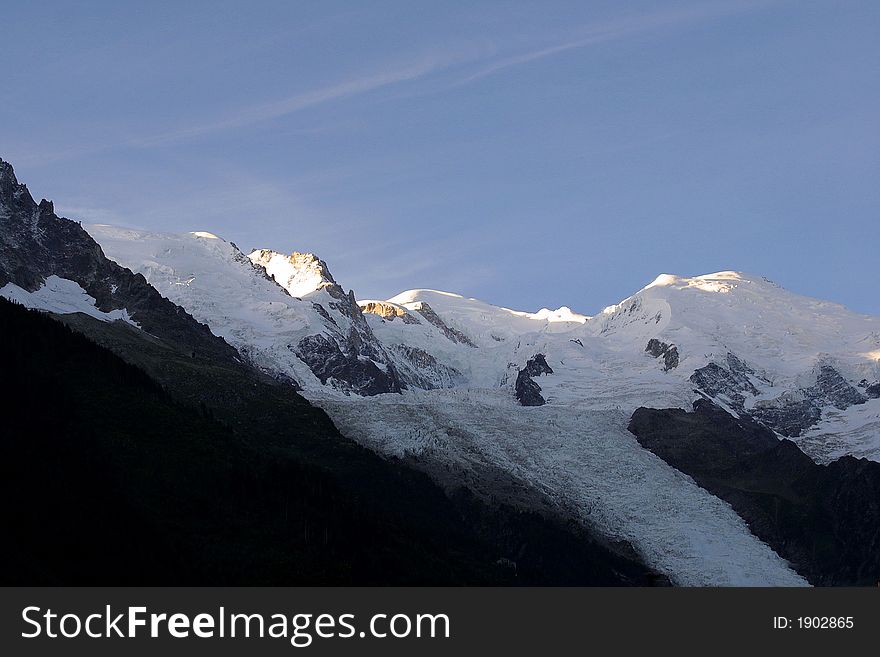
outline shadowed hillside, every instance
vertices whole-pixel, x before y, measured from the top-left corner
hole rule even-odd
[[[339,435],[328,418],[284,385],[246,377],[242,370],[184,356],[124,325],[105,324],[77,314],[66,319],[111,334],[165,377],[158,379],[49,317],[0,300],[0,407],[4,428],[0,451],[0,507],[5,536],[0,580],[8,584],[130,584],[555,583],[644,583],[645,568],[539,516],[502,508],[493,513],[465,495],[455,504],[425,476],[380,458]],[[520,556],[516,572],[502,560]],[[236,411],[248,405],[251,414]]]

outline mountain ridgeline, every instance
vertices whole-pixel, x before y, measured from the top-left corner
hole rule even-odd
[[[135,322],[103,321],[84,313],[56,314],[34,311],[0,298],[0,411],[4,427],[0,450],[0,517],[6,530],[0,579],[5,584],[99,585],[470,584],[580,584],[637,585],[664,579],[629,550],[606,543],[560,516],[487,503],[462,488],[444,490],[405,463],[380,456],[341,435],[326,414],[299,395],[289,381],[254,368],[221,338],[162,296],[141,276],[111,261],[77,223],[56,217],[50,203],[35,204],[4,162],[0,192],[0,221],[3,229],[0,269],[4,289],[38,290],[50,275],[76,282],[102,310],[125,308]]]
[[[170,234],[61,220],[47,200],[36,204],[5,163],[0,168],[0,294],[46,315],[3,305],[12,375],[4,376],[14,437],[3,443],[11,460],[10,486],[39,482],[40,505],[81,503],[96,510],[93,519],[70,513],[51,526],[40,524],[5,497],[6,510],[35,559],[25,564],[23,551],[10,571],[54,581],[261,583],[476,583],[740,585],[871,585],[880,579],[877,470],[880,466],[880,318],[863,316],[836,304],[790,293],[762,276],[730,271],[691,277],[664,274],[622,301],[588,317],[564,307],[523,313],[437,289],[411,289],[385,300],[359,299],[340,285],[317,255],[260,248],[246,251],[208,231]],[[125,555],[104,573],[96,556],[107,543],[149,565],[137,574],[124,569]],[[45,549],[63,543],[77,560],[55,562]],[[58,412],[37,390],[52,390]],[[32,388],[17,383],[27,371],[35,382]],[[48,415],[46,432],[32,418]]]
[[[10,283],[31,292],[40,288],[48,276],[53,275],[76,282],[93,298],[98,309],[104,311],[124,308],[145,331],[160,338],[167,339],[190,350],[223,360],[234,360],[239,357],[235,350],[212,334],[208,327],[195,321],[187,312],[160,295],[140,274],[136,274],[105,257],[101,248],[79,223],[58,217],[50,200],[36,203],[25,185],[18,183],[11,164],[0,160],[0,288]]]

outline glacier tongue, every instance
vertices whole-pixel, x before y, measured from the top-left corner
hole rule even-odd
[[[502,468],[547,494],[563,508],[573,508],[582,520],[609,537],[628,540],[649,565],[666,574],[678,585],[801,586],[807,584],[778,555],[751,534],[747,526],[727,504],[716,498],[640,446],[626,428],[629,416],[621,412],[547,405],[537,408],[513,407],[505,391],[450,389],[407,393],[402,399],[390,396],[367,400],[315,399],[329,413],[343,433],[379,451],[419,463],[433,460],[462,471],[465,478],[483,461]],[[479,490],[483,482],[469,482]],[[489,488],[483,494],[498,494]]]

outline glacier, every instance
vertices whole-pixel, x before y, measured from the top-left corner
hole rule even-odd
[[[847,453],[880,461],[880,400],[870,392],[880,379],[880,319],[856,314],[839,305],[793,294],[760,276],[728,271],[693,278],[663,274],[635,294],[590,316],[568,309],[519,312],[453,293],[423,289],[409,290],[386,300],[358,300],[335,282],[324,262],[309,254],[284,255],[262,248],[246,254],[233,244],[205,232],[172,235],[95,225],[86,228],[110,258],[142,275],[165,296],[211,328],[261,370],[293,381],[308,399],[325,409],[344,434],[390,457],[406,459],[436,475],[441,471],[490,496],[494,492],[480,479],[481,465],[501,468],[613,540],[625,538],[648,564],[682,585],[805,585],[805,581],[751,531],[729,506],[643,448],[625,427],[637,407],[690,409],[694,401],[704,396],[731,412],[771,424],[784,418],[792,439],[817,462],[827,462]],[[537,377],[545,405],[529,408],[518,405],[513,390],[518,373],[535,354],[543,354],[554,373]],[[316,362],[338,353],[348,360],[330,376]],[[653,340],[677,351],[674,360],[654,356],[648,346]],[[380,386],[364,384],[364,376],[388,379]],[[310,357],[309,348],[320,349],[319,358]]]

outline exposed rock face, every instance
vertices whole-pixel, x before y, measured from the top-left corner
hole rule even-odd
[[[389,321],[392,321],[400,317],[405,324],[421,324],[420,320],[414,316],[401,306],[387,302],[377,301],[359,302],[359,307],[363,313],[372,314],[379,316]]]
[[[661,341],[655,338],[651,338],[647,345],[645,351],[655,358],[663,357],[664,365],[664,371],[669,371],[677,367],[679,363],[679,353],[676,346]]]
[[[547,402],[540,393],[542,389],[532,378],[545,374],[552,374],[553,371],[547,363],[544,355],[539,353],[527,362],[524,368],[519,371],[517,377],[515,385],[515,394],[521,405],[526,406],[538,406],[543,405]]]
[[[396,344],[391,347],[397,356],[395,362],[397,363],[400,377],[407,385],[427,390],[452,387],[464,380],[463,375],[456,369],[438,362],[434,356],[419,348],[401,344]]]
[[[704,367],[696,370],[689,380],[710,397],[721,397],[735,409],[740,410],[744,407],[745,399],[744,393],[757,396],[758,392],[750,378],[755,373],[732,353],[727,353],[727,369],[715,363],[710,363]]]
[[[402,386],[391,358],[375,337],[355,302],[353,293],[349,293],[345,302],[329,304],[337,311],[347,317],[350,323],[346,334],[339,328],[329,336],[323,334],[307,336],[296,345],[294,352],[324,384],[330,382],[333,386],[348,392],[368,396],[385,393],[400,393]]]
[[[420,314],[430,323],[442,331],[446,337],[453,342],[463,344],[476,348],[477,345],[472,342],[465,334],[458,330],[448,326],[426,302],[420,302],[413,308]]]
[[[868,398],[880,398],[880,382],[878,382],[867,386],[866,391]]]
[[[651,338],[646,347],[645,351],[649,353],[652,357],[657,358],[665,354],[669,347],[667,343],[661,341],[655,338]]]
[[[543,354],[538,353],[531,359],[527,361],[526,365],[522,371],[528,375],[534,377],[544,374],[553,374],[553,370],[548,364]]]
[[[820,420],[822,416],[822,408],[829,406],[842,410],[851,406],[865,403],[868,399],[854,387],[831,365],[824,364],[819,367],[814,385],[768,402],[759,402],[749,412],[750,416],[785,436],[797,437]]]
[[[363,315],[352,291],[346,292],[335,280],[325,262],[313,254],[296,252],[286,255],[267,249],[260,249],[252,252],[248,257],[253,264],[262,270],[291,295],[300,298],[307,295],[313,302],[313,307],[325,322],[324,333],[307,336],[294,345],[288,347],[307,365],[323,384],[328,384],[347,393],[369,396],[384,393],[399,393],[404,385],[398,375],[390,355],[376,337]]]
[[[848,382],[832,365],[822,364],[816,373],[816,383],[812,386],[785,393],[774,399],[757,401],[752,408],[746,408],[746,395],[757,396],[759,392],[754,383],[763,380],[759,374],[732,353],[728,353],[726,360],[727,368],[713,362],[695,371],[690,380],[709,398],[720,400],[741,415],[749,417],[785,436],[797,437],[821,419],[823,406],[831,406],[843,410],[853,405],[865,403],[867,398]]]
[[[25,186],[17,182],[12,166],[0,159],[0,288],[11,282],[28,291],[34,291],[40,288],[48,276],[53,275],[74,281],[95,298],[98,309],[104,312],[125,308],[136,322],[148,333],[198,355],[208,355],[226,360],[238,360],[238,353],[224,341],[211,333],[207,326],[199,323],[181,308],[161,296],[144,278],[106,258],[100,247],[78,223],[57,216],[50,201],[35,202]]]
[[[347,353],[350,357],[355,355],[360,362],[364,362],[365,358],[383,369],[385,376],[377,376],[372,383],[360,388],[359,394],[373,395],[382,392],[400,392],[402,385],[393,364],[393,360],[379,341],[375,336],[357,304],[353,290],[350,290],[344,301],[331,305],[350,320],[350,325],[346,342],[342,347],[343,352]]]
[[[516,379],[515,390],[516,397],[522,406],[539,406],[543,405],[547,402],[540,393],[542,389],[537,383],[520,371]]]
[[[772,402],[758,403],[748,414],[753,418],[784,436],[795,437],[800,436],[804,430],[818,422],[821,418],[821,411],[815,404],[813,400],[806,398],[799,399],[788,396],[784,396]]]
[[[320,334],[304,337],[293,350],[298,357],[306,363],[323,384],[331,382],[341,389],[368,396],[389,392],[399,392],[400,388],[395,372],[389,368],[383,369],[373,361],[364,357],[359,357],[355,351],[344,352],[336,341]]]
[[[338,329],[338,324],[329,313],[321,304],[317,303],[313,303],[313,307],[315,310],[327,323],[337,327]]]
[[[691,413],[678,409],[661,410],[641,408],[633,414],[629,427],[640,443],[672,466],[691,476],[699,485],[728,502],[746,521],[755,535],[765,541],[814,585],[874,585],[880,578],[880,463],[846,456],[827,465],[818,465],[788,440],[778,440],[771,431],[748,419],[737,419],[706,400],[697,400]]]
[[[832,367],[828,365],[822,365],[817,376],[816,385],[807,391],[809,397],[815,402],[829,404],[840,410],[844,410],[850,406],[866,403],[866,399],[858,390],[848,383],[844,377]]]

